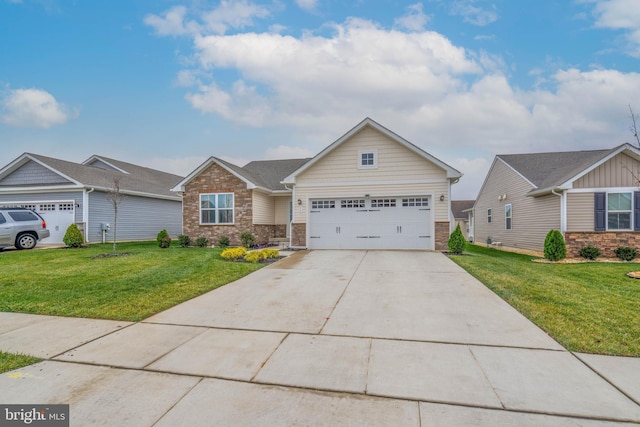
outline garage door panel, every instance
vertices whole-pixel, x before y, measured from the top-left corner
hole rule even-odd
[[[324,200],[312,200],[309,218],[309,228],[310,232],[309,247],[315,249],[431,249],[431,235],[432,223],[429,198],[425,197],[386,197],[363,200],[338,199]]]

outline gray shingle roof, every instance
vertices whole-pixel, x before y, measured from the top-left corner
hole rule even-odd
[[[523,176],[539,189],[554,188],[566,182],[594,164],[620,148],[622,146],[618,146],[611,149],[584,151],[516,154],[500,155],[496,156],[502,160]]]
[[[308,162],[311,158],[306,158],[302,159],[291,159],[279,160],[257,161],[253,161],[245,165],[243,169],[259,179],[264,183],[264,187],[274,191],[281,190],[286,190],[286,187],[280,183],[283,179],[292,173],[304,164]]]
[[[120,178],[121,189],[127,191],[152,194],[167,197],[176,198],[176,194],[169,190],[183,178],[180,176],[137,165],[101,156],[95,156],[129,173],[124,173],[48,157],[31,153],[27,154],[59,172],[88,187],[111,188],[116,177]]]
[[[474,205],[475,201],[473,200],[456,200],[458,201],[451,200],[451,209],[455,219],[466,219],[469,215],[463,211],[467,209],[471,209]]]

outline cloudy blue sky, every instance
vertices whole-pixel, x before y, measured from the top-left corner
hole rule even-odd
[[[466,174],[454,188],[455,199],[475,198],[495,154],[606,148],[633,141],[629,105],[640,114],[640,0],[409,0],[223,0],[219,1],[127,0],[95,1],[61,0],[0,0],[0,165],[5,165],[26,151],[79,162],[96,153],[184,175],[213,154],[240,165],[252,160],[312,156],[368,116]]]

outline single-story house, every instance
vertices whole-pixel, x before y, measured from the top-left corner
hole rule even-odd
[[[469,233],[471,225],[471,213],[475,200],[452,200],[451,205],[452,213],[455,221],[454,228],[459,225],[463,235],[466,240],[470,240],[469,237]]]
[[[42,243],[61,243],[69,224],[76,223],[83,232],[87,242],[113,241],[114,208],[107,195],[114,189],[114,183],[119,180],[120,192],[123,196],[118,208],[117,237],[118,241],[154,239],[159,231],[166,228],[170,235],[175,236],[181,233],[181,198],[169,190],[183,177],[101,156],[94,155],[82,163],[76,163],[26,152],[0,170],[0,206],[24,206],[37,211],[46,221],[51,234],[49,238],[43,239]],[[110,229],[103,231],[108,223]]]
[[[590,245],[598,247],[606,256],[613,256],[613,250],[619,246],[640,247],[640,149],[627,143],[610,149],[581,151],[500,155],[496,156],[479,193],[473,209],[474,224],[472,233],[477,243],[491,242],[514,248],[543,251],[545,236],[552,229],[560,230],[564,235],[569,256],[577,256],[582,247]]]
[[[193,237],[205,236],[215,243],[222,236],[230,237],[232,244],[240,244],[240,234],[247,231],[255,235],[258,243],[266,243],[271,238],[287,238],[293,248],[328,249],[363,249],[372,248],[405,249],[445,249],[453,222],[450,204],[451,185],[459,180],[461,173],[371,119],[367,118],[311,159],[255,161],[241,167],[214,157],[207,160],[172,189],[183,195],[183,233]]]

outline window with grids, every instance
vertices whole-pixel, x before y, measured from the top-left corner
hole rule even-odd
[[[21,204],[20,207],[31,210],[36,210],[36,205],[34,204]]]
[[[507,204],[506,206],[505,204],[505,227],[508,231],[512,229],[512,206],[511,204]]]
[[[74,210],[74,204],[72,203],[60,203],[59,206],[59,210],[62,211],[70,211]]]
[[[489,208],[487,210],[487,222],[490,223],[492,222],[492,210],[493,209]]]
[[[412,207],[416,206],[421,207],[429,207],[429,202],[428,204],[429,199],[425,197],[423,198],[403,198],[402,201],[402,206],[405,207]]]
[[[357,200],[341,200],[341,208],[364,208],[365,206],[365,200],[363,199],[359,199]]]
[[[54,204],[40,204],[40,211],[55,211],[56,209],[56,205]]]
[[[376,150],[364,150],[359,152],[359,160],[358,167],[366,169],[367,168],[377,168],[377,154]]]
[[[201,224],[234,224],[234,193],[216,193],[214,194],[200,194],[200,220]]]
[[[607,228],[610,230],[631,230],[632,204],[632,193],[607,193]]]
[[[386,207],[396,207],[396,199],[372,199],[371,202],[371,207],[373,208]]]
[[[333,200],[313,200],[311,203],[311,208],[314,209],[326,209],[335,208],[335,201]]]

